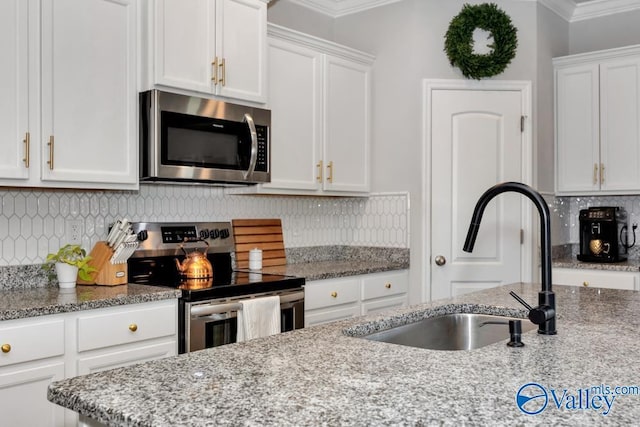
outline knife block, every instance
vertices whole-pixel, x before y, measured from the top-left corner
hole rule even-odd
[[[88,263],[98,271],[90,273],[91,279],[89,282],[78,278],[77,283],[81,285],[95,285],[114,286],[128,283],[128,276],[127,263],[117,264],[111,264],[110,260],[114,251],[104,241],[100,241],[95,244],[89,255],[93,258]]]

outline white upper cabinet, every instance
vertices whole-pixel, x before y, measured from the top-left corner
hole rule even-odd
[[[0,86],[0,127],[1,147],[6,154],[0,162],[0,185],[72,188],[121,189],[138,189],[137,158],[137,47],[136,4],[134,0],[54,0],[3,2],[0,53],[9,60],[0,65],[0,73],[6,86]]]
[[[153,27],[151,41],[153,61],[150,86],[157,85],[195,91],[254,102],[265,102],[266,71],[266,3],[262,0],[159,0],[150,2]]]
[[[25,180],[29,178],[29,166],[27,158],[29,151],[28,145],[30,136],[28,103],[29,89],[28,81],[29,77],[28,55],[29,31],[28,3],[23,0],[5,0],[0,3],[0,51],[4,60],[0,63],[0,149],[2,153],[0,157],[0,179],[4,178]]]
[[[325,58],[324,87],[323,158],[326,163],[325,176],[323,182],[323,189],[335,192],[354,192],[367,193],[370,188],[369,176],[370,116],[370,82],[371,66],[327,54]]]
[[[227,192],[273,194],[366,196],[370,190],[370,117],[371,69],[374,58],[368,54],[278,26],[269,24],[268,45],[268,75],[269,98],[268,107],[272,111],[271,140],[271,182],[243,189],[234,189]]]
[[[556,190],[558,195],[603,194],[627,194],[640,192],[640,47],[631,47],[555,59],[556,141]]]

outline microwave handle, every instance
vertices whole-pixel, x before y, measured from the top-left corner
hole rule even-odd
[[[257,134],[253,118],[250,114],[246,113],[244,115],[244,120],[247,124],[249,128],[251,137],[251,155],[250,160],[249,167],[247,171],[243,172],[243,177],[245,180],[251,175],[252,175],[255,169],[257,161],[257,153],[258,149]]]

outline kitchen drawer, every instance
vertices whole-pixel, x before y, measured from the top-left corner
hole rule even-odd
[[[640,278],[640,273],[630,272],[595,270],[589,269],[554,268],[552,271],[552,281],[554,284],[579,286],[601,288],[609,288],[631,290],[638,290],[638,282]]]
[[[31,319],[21,320],[9,321],[0,323],[0,346],[3,346],[3,350],[0,354],[0,366],[6,366],[19,363],[63,355],[65,351],[64,338],[64,319],[51,320]]]
[[[360,315],[360,306],[356,304],[352,304],[348,305],[343,305],[336,308],[329,308],[312,310],[305,313],[305,327],[308,327],[321,324],[342,320],[356,317]]]
[[[407,293],[408,287],[408,272],[405,270],[399,272],[383,273],[374,274],[366,276],[363,280],[362,293],[362,299],[367,300],[389,296]]]
[[[349,278],[347,279],[336,279],[324,280],[312,282],[308,282],[305,287],[305,310],[311,310],[317,308],[322,308],[335,306],[359,301],[360,291],[360,281],[356,278]]]
[[[176,334],[177,326],[177,300],[158,302],[151,308],[149,303],[142,305],[132,305],[113,309],[101,310],[101,314],[93,315],[80,315],[77,320],[78,336],[78,352],[141,341]]]

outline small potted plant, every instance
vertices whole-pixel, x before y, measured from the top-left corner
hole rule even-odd
[[[47,255],[43,268],[50,272],[49,277],[51,280],[54,276],[53,271],[55,266],[55,270],[60,288],[72,288],[76,286],[76,282],[78,277],[83,280],[90,281],[91,279],[90,273],[98,271],[88,263],[92,259],[80,245],[74,244],[67,244],[59,249],[57,253],[51,253]]]

